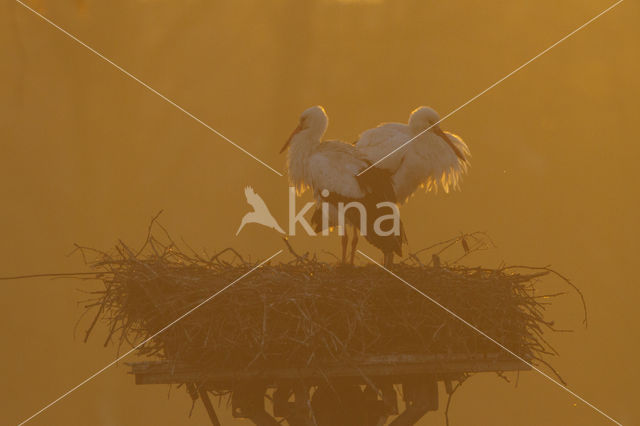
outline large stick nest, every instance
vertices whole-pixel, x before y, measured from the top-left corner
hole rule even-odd
[[[140,347],[139,354],[198,366],[233,369],[319,366],[334,362],[356,363],[366,357],[393,354],[479,354],[501,352],[496,345],[417,292],[423,292],[523,358],[535,363],[544,362],[541,357],[555,352],[543,338],[544,330],[553,330],[553,323],[544,318],[544,311],[550,295],[537,295],[533,284],[550,270],[543,268],[524,269],[465,267],[457,264],[438,266],[421,261],[416,254],[394,267],[393,272],[412,285],[413,289],[377,265],[350,267],[320,261],[309,255],[299,256],[292,249],[289,263],[266,264],[229,286],[258,264],[247,261],[231,248],[211,256],[181,250],[166,233],[159,240],[150,233],[143,247],[137,251],[120,242],[111,253],[92,251],[98,258],[90,262],[105,285],[86,306],[97,311],[86,335],[87,339],[100,318],[106,322],[109,330],[105,345],[111,341],[135,345],[152,336],[214,294],[219,294]],[[487,243],[475,234],[461,236],[433,247],[440,253],[454,246],[464,246],[463,256]],[[476,243],[470,250],[469,241]]]

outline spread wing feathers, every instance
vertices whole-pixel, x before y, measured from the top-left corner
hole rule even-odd
[[[459,136],[446,132],[450,139],[465,157],[464,161],[458,158],[448,144],[438,136],[430,132],[425,133],[406,145],[412,136],[408,126],[400,123],[387,123],[362,133],[360,140],[356,143],[356,147],[364,154],[369,161],[375,162],[397,149],[395,153],[382,161],[376,166],[392,172],[394,185],[399,202],[405,202],[420,186],[427,191],[437,192],[441,187],[446,193],[453,189],[458,189],[464,175],[469,167],[470,151],[468,147]]]
[[[465,158],[465,162],[468,167],[471,154],[470,149],[460,136],[447,131],[443,132],[448,135],[448,136],[453,142],[456,147],[464,154]]]
[[[254,211],[269,211],[263,199],[255,192],[251,186],[247,186],[245,189],[245,196],[248,203],[250,205],[254,208]]]
[[[358,149],[364,154],[368,161],[374,163],[399,148],[399,150],[382,161],[375,166],[394,173],[401,165],[403,156],[410,144],[402,147],[411,137],[408,126],[400,123],[386,123],[364,132],[360,135],[359,139],[355,144]]]
[[[453,142],[465,156],[464,160],[460,159],[442,138],[432,134],[425,134],[407,146],[408,150],[403,157],[403,162],[394,176],[394,181],[398,194],[399,200],[404,201],[419,187],[423,187],[427,191],[437,192],[441,187],[446,193],[453,189],[458,189],[464,174],[468,170],[470,153],[468,147],[459,137],[449,134]]]
[[[367,166],[367,163],[357,151],[354,147],[345,143],[334,141],[325,141],[319,145],[313,154],[309,157],[308,162],[310,185],[313,188],[316,198],[324,188],[328,190],[333,194],[353,199],[357,199],[361,198],[365,195],[357,181],[356,176],[358,172]]]

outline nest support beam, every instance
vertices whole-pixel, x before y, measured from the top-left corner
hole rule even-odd
[[[402,383],[404,401],[407,408],[388,426],[408,426],[413,425],[419,421],[428,411],[436,411],[438,408],[438,391],[437,382],[434,377],[426,377],[422,378],[416,378],[408,379]]]
[[[218,418],[214,408],[211,402],[208,394],[206,390],[200,388],[199,395],[204,405],[213,426],[222,426]]]
[[[258,426],[281,426],[275,419],[265,411],[264,401],[266,387],[264,384],[256,383],[246,383],[234,388],[232,396],[232,416],[238,418],[246,418],[250,420]]]
[[[285,418],[290,426],[309,426],[316,425],[316,423],[311,406],[310,391],[310,386],[299,384],[292,385],[280,384],[273,393],[273,408],[274,416]],[[293,395],[293,401],[290,400]]]
[[[281,424],[274,418],[285,418],[289,426],[379,426],[385,424],[389,416],[398,414],[397,396],[392,382],[384,381],[376,384],[369,384],[363,387],[352,383],[338,383],[319,385],[311,397],[311,385],[297,383],[282,383],[277,385],[273,394],[273,416],[266,411],[264,401],[267,388],[265,384],[253,382],[243,384],[234,388],[232,396],[232,416],[249,419],[257,426],[277,426]],[[434,376],[419,376],[408,378],[402,382],[403,395],[406,408],[390,425],[397,426],[407,426],[414,425],[429,411],[438,410],[438,396],[437,381]]]
[[[392,386],[387,387],[382,400],[378,399],[378,392],[379,388],[375,389],[368,384],[363,389],[358,385],[348,384],[350,385],[333,385],[319,386],[313,396],[312,405],[315,418],[318,426],[330,425],[343,426],[357,425],[362,426],[376,426],[384,424],[389,415],[397,413],[397,407],[395,399],[396,394]]]
[[[423,358],[412,355],[362,363],[356,368],[340,366],[327,369],[320,375],[311,370],[285,369],[266,372],[227,371],[207,372],[185,365],[166,361],[158,362],[143,362],[131,364],[137,384],[186,384],[193,401],[201,398],[214,426],[221,425],[205,392],[231,392],[233,416],[250,419],[257,426],[272,426],[283,425],[283,418],[289,426],[381,426],[392,416],[396,416],[389,425],[404,426],[415,425],[427,412],[438,410],[438,381],[443,381],[447,393],[451,394],[454,390],[451,382],[460,381],[469,373],[517,371],[529,369],[521,361],[502,358],[500,354],[460,355],[448,355],[446,360]],[[400,414],[395,385],[401,385],[404,409]],[[270,402],[265,409],[265,399],[269,398]]]

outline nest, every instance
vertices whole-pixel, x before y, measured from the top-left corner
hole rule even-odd
[[[452,247],[464,247],[464,255],[485,244],[473,234],[459,237],[436,246],[435,264],[422,262],[417,254],[394,267],[394,272],[412,285],[414,290],[377,265],[350,267],[320,261],[309,254],[300,257],[292,249],[290,262],[266,264],[252,271],[257,263],[247,261],[231,248],[211,256],[180,249],[167,234],[160,240],[150,233],[142,249],[134,251],[121,241],[111,253],[93,251],[97,258],[90,262],[105,286],[86,305],[87,309],[97,309],[86,334],[87,339],[99,320],[105,320],[109,329],[105,343],[135,345],[163,331],[138,349],[139,354],[161,360],[176,361],[205,369],[209,367],[231,369],[297,367],[321,367],[328,363],[354,363],[371,356],[399,354],[466,354],[473,355],[500,352],[496,345],[424,297],[416,294],[416,288],[457,314],[523,358],[533,363],[546,363],[542,357],[556,353],[542,336],[546,330],[553,330],[553,323],[543,317],[550,295],[537,295],[533,284],[549,269],[471,268],[455,264],[439,265],[439,254]],[[167,326],[214,294],[218,295],[171,326]],[[470,249],[468,241],[481,241]]]

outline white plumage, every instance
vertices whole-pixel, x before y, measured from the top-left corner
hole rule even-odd
[[[420,107],[411,113],[408,124],[398,123],[385,123],[362,133],[355,146],[373,164],[398,148],[398,151],[381,161],[377,166],[390,172],[393,177],[393,184],[399,202],[403,203],[421,186],[427,191],[437,191],[440,186],[446,193],[452,189],[458,189],[463,175],[469,167],[470,150],[460,137],[451,133],[442,131],[437,123],[440,119],[436,111],[428,107]],[[408,141],[412,138],[416,139],[403,146]]]
[[[360,201],[370,211],[381,201],[395,201],[390,174],[375,168],[365,177],[357,177],[359,173],[371,164],[355,146],[339,141],[322,141],[329,119],[321,106],[314,106],[304,111],[301,115],[299,124],[294,130],[282,149],[281,153],[289,147],[287,166],[290,181],[299,195],[308,189],[312,190],[318,206],[323,202],[329,202],[328,223],[330,227],[339,226],[337,204],[341,202]],[[392,259],[394,252],[401,254],[401,248],[404,236],[380,237],[367,232],[365,237],[385,253],[385,259]],[[346,252],[347,236],[346,231],[343,236],[342,249],[343,261],[346,261]],[[351,260],[352,263],[357,241],[357,231],[355,229],[352,243]],[[367,222],[374,218],[374,213],[367,210]],[[324,190],[329,190],[329,197],[323,196]],[[358,226],[353,218],[350,225]]]
[[[326,189],[335,194],[354,199],[362,198],[365,194],[357,182],[356,175],[369,164],[354,146],[338,141],[324,141],[316,145],[306,161],[299,162],[299,158],[295,158],[296,150],[293,146],[290,152],[290,163],[302,164],[305,169],[304,177],[297,186],[303,192],[306,185],[313,189],[315,198],[319,196],[318,190]]]
[[[356,176],[359,172],[368,166],[366,159],[354,146],[340,141],[321,141],[328,124],[328,118],[322,106],[314,106],[304,111],[301,116],[299,125],[293,132],[282,151],[289,147],[287,164],[290,182],[295,186],[297,194],[300,195],[308,189],[312,190],[315,198],[319,203],[322,199],[321,191],[325,189],[336,195],[355,199],[362,198],[366,195],[358,183]]]

